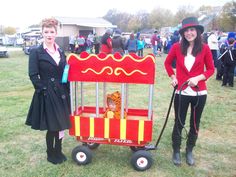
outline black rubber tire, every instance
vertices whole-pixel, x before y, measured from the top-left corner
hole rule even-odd
[[[84,165],[89,164],[92,160],[92,151],[86,146],[78,146],[74,148],[72,152],[72,159],[79,165]]]
[[[135,170],[140,171],[144,171],[148,169],[152,166],[153,160],[151,155],[150,152],[144,150],[140,150],[135,152],[134,152],[131,158],[131,164]]]

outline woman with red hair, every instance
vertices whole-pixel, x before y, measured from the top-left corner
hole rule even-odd
[[[32,101],[29,110],[26,122],[27,125],[31,126],[32,129],[39,130],[47,130],[46,136],[47,154],[47,160],[54,164],[59,164],[66,161],[66,157],[62,152],[62,146],[63,130],[70,128],[69,113],[70,115],[69,102],[69,87],[68,83],[62,83],[61,80],[65,65],[66,65],[66,60],[64,52],[62,51],[56,43],[55,40],[57,32],[58,21],[53,18],[49,18],[42,21],[42,27],[43,43],[39,46],[31,50],[29,57],[29,76],[35,89]]]

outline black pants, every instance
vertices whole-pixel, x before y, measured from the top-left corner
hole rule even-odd
[[[190,129],[188,133],[187,141],[186,143],[187,147],[192,148],[194,147],[197,139],[198,134],[197,131],[199,128],[201,116],[206,102],[207,95],[197,96],[188,96],[176,94],[174,102],[175,116],[175,123],[173,128],[172,137],[172,145],[174,150],[179,150],[181,145],[182,130],[185,123],[187,113],[189,105],[190,105],[191,109],[190,122]],[[195,107],[197,103],[197,106],[194,112],[194,105]]]
[[[223,80],[222,85],[227,85],[228,82],[229,86],[234,86],[234,70],[235,66],[234,64],[230,65],[229,64],[225,64],[224,67]]]
[[[223,75],[224,71],[224,65],[222,61],[221,60],[217,60],[216,63],[217,67],[216,65],[217,70],[216,75],[216,80],[222,80]]]
[[[74,52],[75,48],[75,45],[74,44],[70,44],[70,51],[73,52]]]
[[[214,63],[214,66],[217,67],[217,63],[216,65],[217,59],[217,50],[211,50],[212,55]]]
[[[139,49],[138,52],[138,56],[143,57],[143,49]]]
[[[99,54],[100,44],[98,43],[99,44],[94,44],[95,52],[95,54]]]

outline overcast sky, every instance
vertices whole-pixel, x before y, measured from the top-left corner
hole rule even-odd
[[[1,0],[0,19],[0,25],[18,27],[25,27],[34,24],[38,24],[43,18],[48,17],[56,16],[75,17],[101,17],[105,15],[107,11],[114,8],[118,10],[123,12],[134,13],[138,11],[143,10],[149,12],[156,7],[162,7],[160,8],[170,9],[174,13],[182,6],[191,6],[195,10],[202,5],[221,6],[228,2],[232,2],[232,0],[65,0],[67,1],[59,0]]]

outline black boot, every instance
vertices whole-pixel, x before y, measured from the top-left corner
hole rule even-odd
[[[62,159],[61,161],[60,158],[57,157],[57,152],[55,147],[54,146],[54,141],[56,145],[57,134],[59,133],[52,131],[47,131],[46,137],[47,151],[47,160],[52,163],[55,164],[57,164],[62,163]]]
[[[66,156],[63,154],[62,149],[62,139],[60,139],[58,138],[60,137],[56,138],[55,148],[56,152],[56,156],[58,159],[60,163],[61,163],[67,160]]]
[[[186,150],[186,163],[191,166],[193,166],[195,163],[194,157],[192,151],[193,148],[191,148],[187,147]]]
[[[53,164],[57,164],[58,162],[57,157],[56,159],[55,150],[54,152],[51,148],[50,151],[48,148],[47,153],[47,161],[51,162]]]
[[[174,164],[174,165],[179,166],[181,165],[181,161],[180,150],[178,149],[179,150],[175,150],[173,151],[172,160]]]

